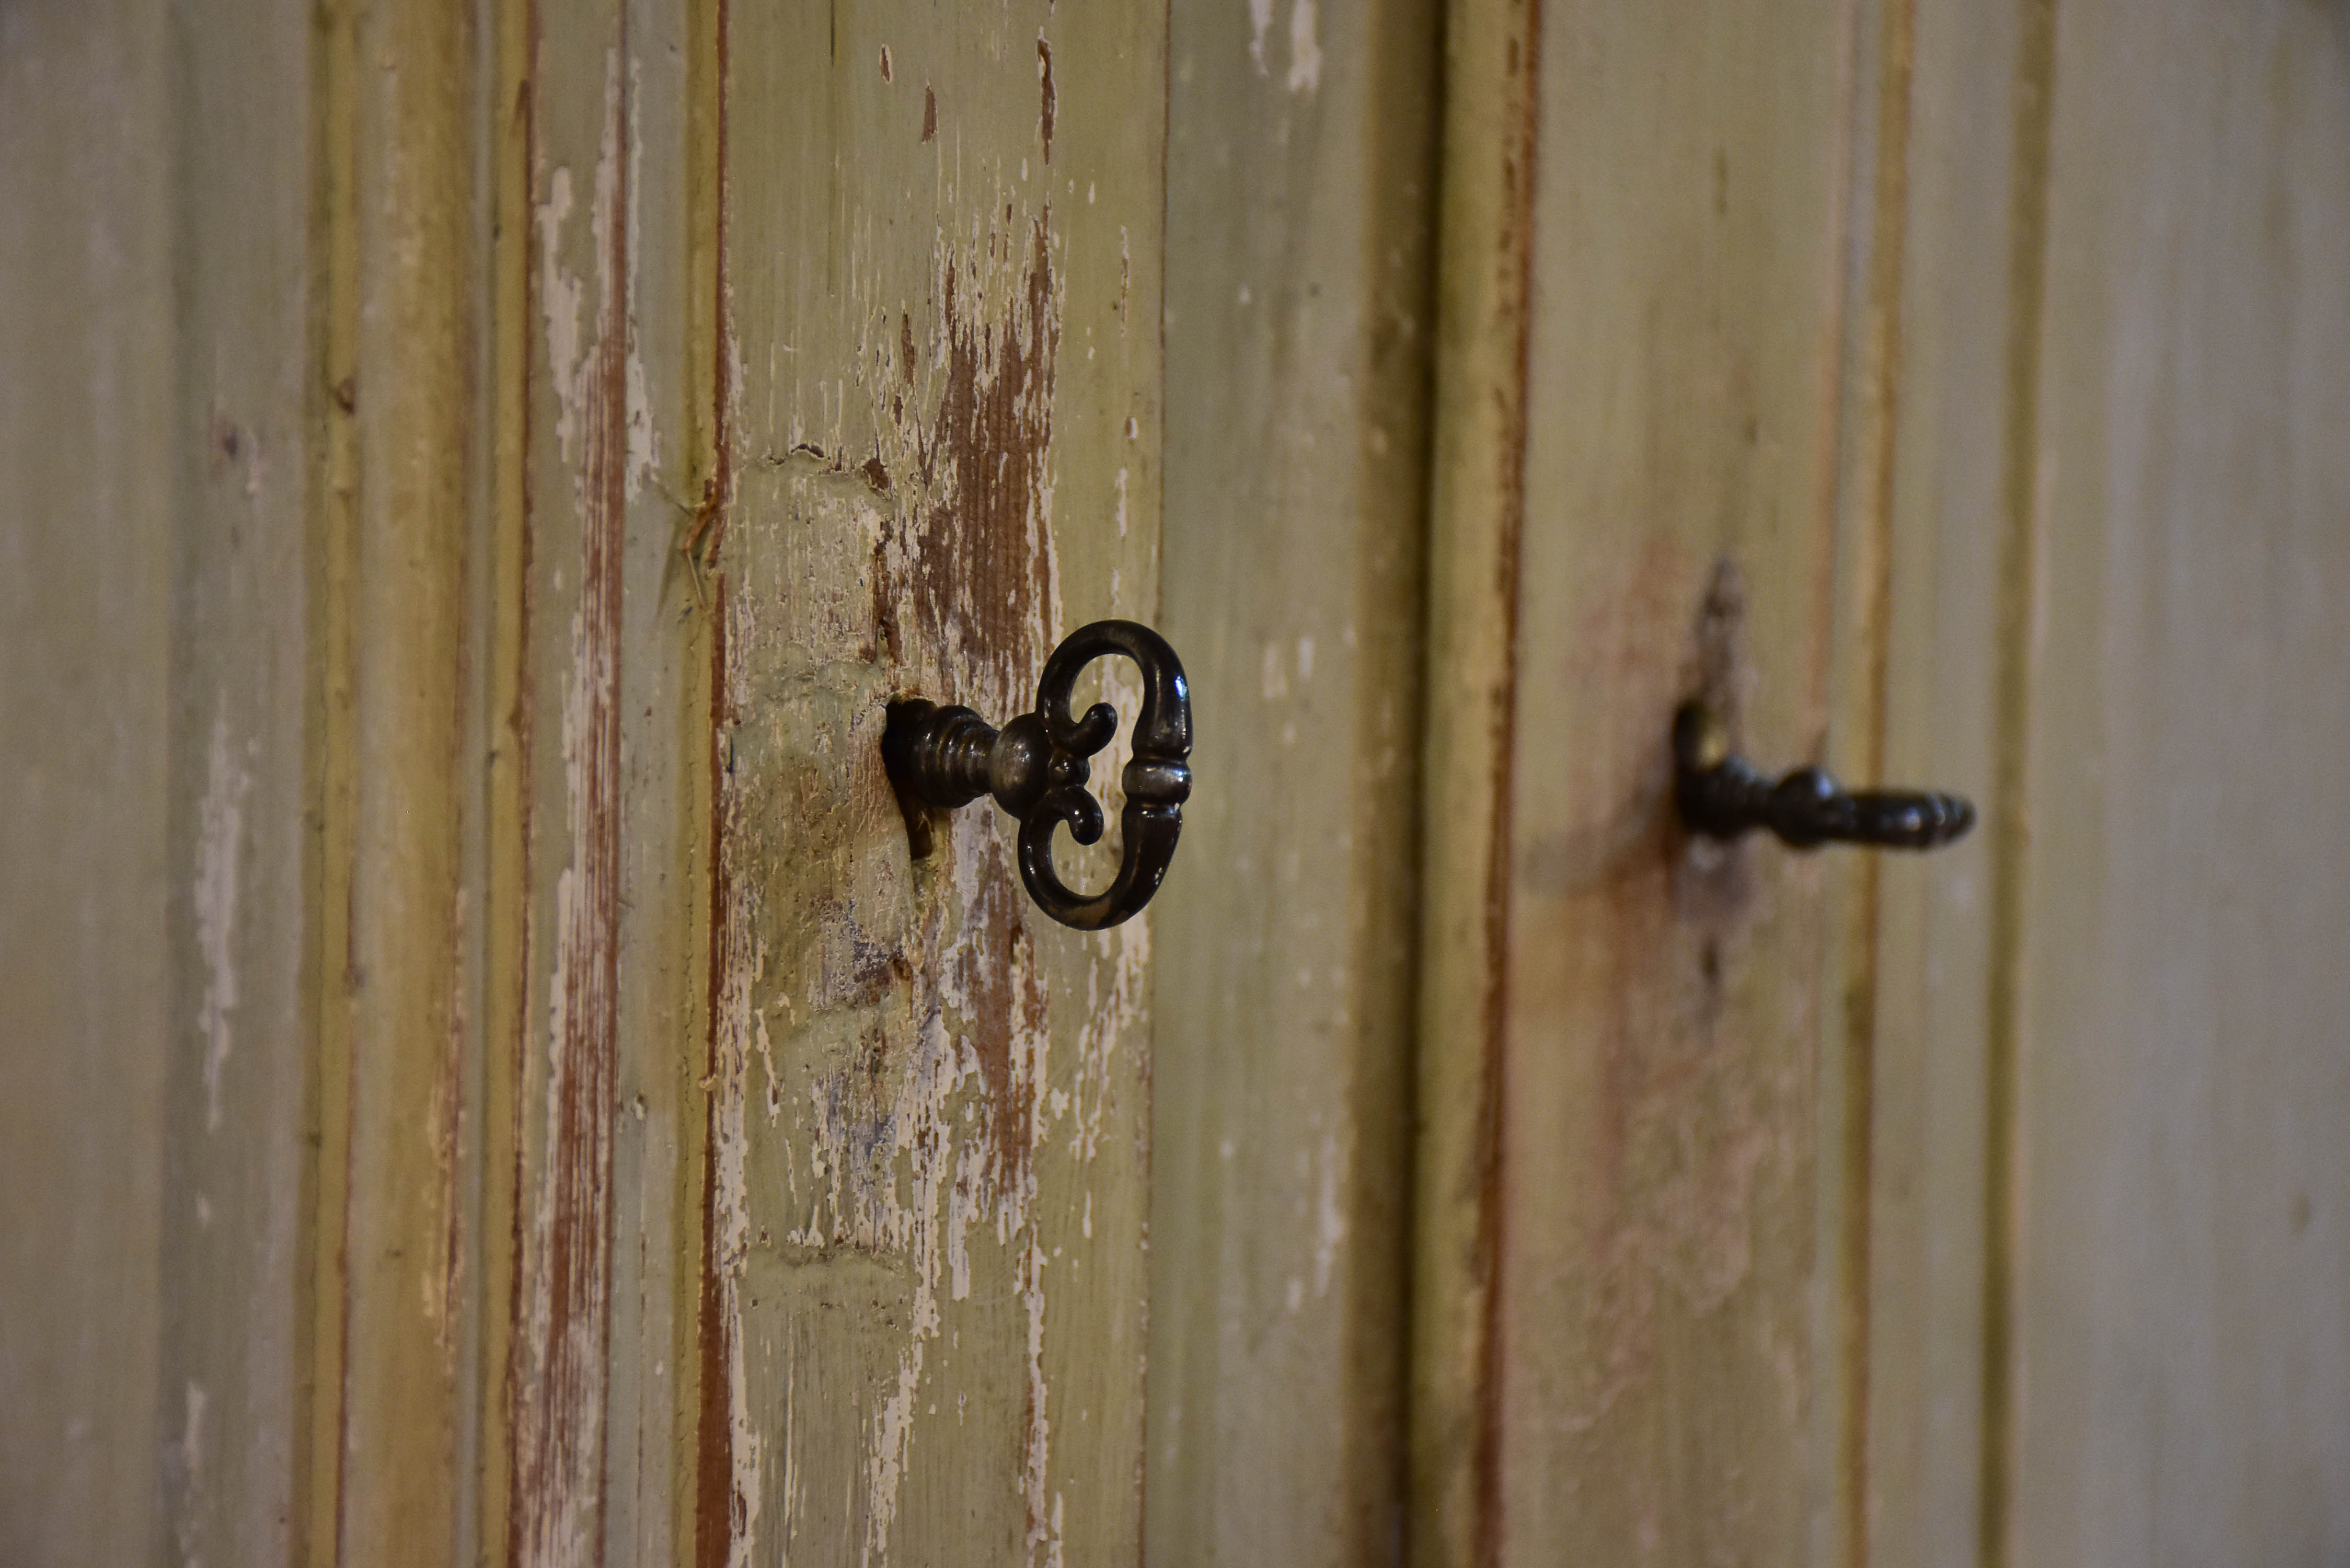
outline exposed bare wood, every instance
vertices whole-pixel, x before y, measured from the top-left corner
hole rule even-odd
[[[1149,918],[1091,938],[1049,925],[1020,889],[1005,830],[982,807],[957,814],[937,857],[917,864],[879,762],[885,699],[911,691],[1005,715],[1033,702],[1038,664],[1062,633],[1105,614],[1156,618],[1164,14],[1022,5],[1003,12],[884,6],[834,16],[735,6],[724,23],[724,503],[712,595],[721,618],[711,1231],[702,1560],[1095,1563],[1131,1559],[1139,1549]]]
[[[709,791],[702,679],[712,607],[691,545],[700,518],[714,371],[691,306],[713,239],[694,171],[716,151],[688,106],[716,87],[691,64],[700,16],[688,7],[643,2],[575,11],[515,40],[527,63],[521,178],[529,195],[519,355],[527,367],[518,638],[512,741],[521,758],[529,895],[515,1038],[517,1271],[512,1324],[506,1549],[515,1562],[664,1561],[682,1556],[694,1529],[691,1473],[703,1102],[695,1038],[706,910],[701,805]]]

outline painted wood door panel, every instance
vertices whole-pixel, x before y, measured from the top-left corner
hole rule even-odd
[[[177,1461],[163,1464],[165,1554],[221,1563],[284,1563],[294,1554],[312,1489],[302,1423],[314,1342],[310,1208],[317,1193],[316,972],[304,937],[315,909],[313,684],[319,561],[313,527],[325,392],[313,374],[310,214],[315,78],[307,8],[290,0],[243,0],[209,8],[203,29],[172,35],[174,363],[172,838],[177,920],[174,1046],[163,1121],[165,1253],[156,1276],[166,1323],[158,1391]]]
[[[2015,686],[2032,485],[2028,385],[2043,238],[2033,195],[2044,150],[2048,50],[2044,7],[2022,5],[1964,14],[1948,7],[1888,8],[1877,93],[1899,112],[1886,118],[1862,211],[1894,258],[1871,275],[1880,422],[1875,483],[1856,515],[1871,569],[1856,576],[1850,618],[1875,622],[1874,657],[1846,659],[1838,765],[1860,774],[1943,784],[1970,793],[1982,815],[1972,836],[1929,857],[1851,866],[1843,885],[1848,925],[1834,953],[1829,983],[1849,998],[1837,1021],[1841,1057],[1866,1077],[1866,1116],[1852,1116],[1845,1251],[1848,1331],[1837,1541],[1844,1562],[1958,1564],[1980,1562],[1991,1069],[2002,1040],[1994,993],[2008,974],[2002,898],[2015,846],[2014,813],[2002,804],[2010,753],[2004,718]]]
[[[161,1382],[161,1303],[139,1282],[157,1275],[165,1244],[161,1148],[170,1058],[161,1043],[176,1029],[172,904],[190,877],[170,840],[172,580],[167,504],[174,482],[172,387],[153,361],[171,330],[168,64],[161,19],[132,5],[11,6],[0,26],[0,462],[11,510],[0,531],[0,603],[7,645],[0,662],[0,1555],[16,1562],[140,1561],[155,1552],[161,1487],[151,1456],[184,1427],[185,1403]],[[117,1140],[90,1139],[91,1125],[118,1128]]]
[[[1829,5],[1775,9],[1545,7],[1538,26],[1499,5],[1455,20],[1455,136],[1448,162],[1430,742],[1429,981],[1423,1010],[1419,1542],[1427,1562],[1794,1560],[1812,1539],[1834,1332],[1819,1286],[1835,1253],[1817,1210],[1840,1162],[1822,1101],[1824,863],[1752,842],[1727,849],[1689,841],[1673,826],[1667,736],[1676,703],[1700,693],[1731,714],[1749,752],[1780,767],[1822,755],[1828,719],[1839,526],[1852,37],[1849,11]]]
[[[920,864],[879,763],[885,701],[914,692],[1002,717],[1032,705],[1041,660],[1065,633],[1102,616],[1158,616],[1164,13],[1138,9],[885,5],[835,12],[733,6],[725,29],[722,535],[711,555],[718,615],[711,1242],[701,1466],[722,1488],[733,1556],[818,1561],[1096,1563],[1139,1551],[1150,957],[1149,917],[1092,937],[1052,925],[1026,899],[1006,827],[986,808],[958,812]],[[1098,678],[1132,711],[1135,677],[1121,665]]]
[[[2021,785],[2020,954],[1998,1247],[2005,1282],[2004,1445],[1991,1456],[2004,1506],[1991,1562],[2321,1561],[2350,1550],[2350,1278],[2340,1241],[2350,1192],[2338,1129],[2350,1102],[2343,869],[2350,849],[2331,784],[2350,748],[2344,686],[2350,568],[2350,18],[2340,6],[2179,5],[2149,18],[2130,7],[2068,0],[2054,13],[2043,346],[2037,362],[2034,628]]]
[[[2331,7],[2178,7],[2162,16],[2038,0],[1989,16],[1885,4],[1820,12],[1804,49],[1757,37],[1715,66],[1727,22],[1701,6],[1678,16],[1673,48],[1643,51],[1639,22],[1489,5],[1455,12],[1435,489],[1415,1471],[1426,1560],[1552,1561],[1562,1554],[1900,1563],[2308,1559],[2334,1549],[2341,1279],[2319,1236],[2339,1180],[2315,1128],[2337,1099],[2331,826],[2293,805],[2341,753],[2328,683],[2339,545],[2342,325],[2344,25]],[[1690,851],[1660,823],[1661,704],[1730,672],[1758,755],[1965,788],[1988,808],[1977,837],[1929,861]],[[1801,398],[1739,350],[1800,322],[1818,349],[1812,499],[1717,428],[1742,398],[1757,436],[1785,428]],[[1663,613],[1718,558],[1740,566],[1745,646],[1731,653]],[[1708,271],[1738,233],[1740,169],[1760,163],[1780,224],[1725,277]],[[1703,234],[1704,138],[1718,130],[1721,240]],[[1830,235],[1814,277],[1772,256],[1806,233]]]
[[[1170,78],[1166,631],[1184,656],[1197,706],[1200,794],[1188,807],[1183,852],[1157,919],[1148,1557],[1168,1564],[1386,1562],[1401,1526],[1418,663],[1440,30],[1434,7],[1415,4],[1256,12],[1218,1],[1173,7]]]
[[[686,546],[715,468],[716,12],[662,0],[508,13],[493,100],[521,110],[499,125],[498,308],[501,414],[520,461],[499,471],[498,596],[509,616],[494,656],[501,687],[495,868],[528,890],[491,935],[490,985],[504,1045],[485,1064],[492,1117],[512,1141],[488,1175],[489,1213],[515,1216],[493,1242],[489,1362],[506,1370],[486,1393],[484,1552],[520,1563],[678,1562],[726,1521],[699,1518],[695,1465],[707,1073],[711,599]]]

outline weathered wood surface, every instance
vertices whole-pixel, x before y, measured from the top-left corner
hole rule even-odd
[[[208,8],[203,28],[173,31],[174,430],[172,862],[179,887],[173,1049],[164,1124],[163,1261],[156,1278],[167,1314],[159,1393],[178,1462],[166,1464],[166,1559],[270,1564],[293,1559],[314,1481],[303,1425],[311,1368],[317,967],[306,939],[316,929],[315,702],[318,422],[329,404],[314,357],[311,223],[315,91],[307,7],[286,0],[239,0]]]
[[[516,1184],[486,1203],[494,1217],[512,1203],[514,1248],[490,1296],[504,1311],[486,1392],[512,1402],[486,1425],[484,1551],[516,1564],[688,1561],[695,1540],[697,1389],[707,1030],[711,605],[684,546],[715,471],[716,11],[662,0],[617,1],[511,16],[494,102],[522,106],[502,155],[501,348],[518,372],[503,411],[515,463],[500,469],[497,598],[512,623],[499,642],[498,857],[529,898],[493,932],[494,1125],[512,1133],[499,1165]]]
[[[1753,842],[1728,849],[1686,840],[1672,821],[1668,732],[1678,701],[1701,693],[1731,715],[1741,745],[1781,767],[1824,751],[1845,441],[1838,392],[1845,355],[1852,20],[1846,7],[1816,4],[1757,13],[1711,5],[1664,12],[1555,5],[1514,39],[1508,7],[1471,7],[1456,18],[1453,169],[1470,162],[1448,194],[1432,670],[1429,963],[1423,1050],[1421,1547],[1426,1562],[1795,1560],[1810,1550],[1835,1324],[1820,1283],[1835,1255],[1815,1210],[1838,1161],[1821,1096],[1825,917],[1822,863]],[[1529,254],[1523,286],[1495,258],[1495,234]],[[1531,141],[1501,116],[1530,96]]]
[[[884,8],[836,17],[642,0],[563,8],[238,0],[205,12],[29,3],[0,7],[0,465],[8,475],[0,769],[0,1555],[11,1562],[1167,1562],[1375,1560],[1392,1540],[1401,1320],[1411,1323],[1413,1549],[1422,1562],[1755,1559],[1931,1563],[2325,1560],[2350,1541],[2344,1213],[2339,772],[2350,396],[2350,26],[2338,5],[2024,0],[1990,14],[1881,4],[1451,11],[1418,977],[1405,972],[1414,556],[1422,9],[1180,12],[1165,60],[1159,16]],[[1098,614],[1159,618],[1160,94],[1177,101],[1166,624],[1194,659],[1203,786],[1184,854],[1148,920],[1081,939],[1033,914],[983,809],[918,865],[877,765],[881,702],[905,690],[1014,710],[1055,638]],[[1756,756],[1970,789],[1989,809],[1976,839],[1931,861],[1690,846],[1668,820],[1664,724],[1690,690],[1731,703]],[[1415,1298],[1400,1303],[1403,1023],[1419,988]],[[1145,1247],[1153,1028],[1161,1032],[1158,1257]],[[1146,1273],[1159,1282],[1149,1450],[1143,1407]]]
[[[722,510],[708,556],[720,624],[711,1151],[700,1454],[704,1561],[1101,1563],[1133,1559],[1140,1538],[1151,919],[1087,937],[1045,920],[1019,886],[1008,826],[984,805],[956,814],[919,865],[879,762],[885,701],[905,691],[967,703],[997,719],[1032,704],[1040,661],[1065,632],[1105,615],[1158,616],[1164,11],[1023,5],[1003,8],[732,9],[725,24]],[[1132,672],[1105,670],[1103,690],[1135,701]],[[1161,898],[1181,898],[1188,867],[1180,859]]]
[[[163,1139],[173,1042],[190,1031],[196,998],[177,984],[175,947],[197,872],[172,838],[174,412],[167,26],[150,6],[59,2],[0,10],[0,1557],[12,1563],[142,1562],[161,1555],[162,1487],[155,1455],[190,1432],[191,1398],[160,1378],[164,1314],[155,1289],[165,1243]]]
[[[12,1561],[748,1560],[753,1554],[1088,1562],[1138,1549],[1149,924],[1086,941],[1029,916],[995,823],[969,813],[948,856],[917,872],[877,765],[880,698],[915,685],[1009,711],[1061,630],[1102,613],[1156,617],[1161,20],[879,18],[853,72],[800,15],[728,33],[723,5],[328,7],[252,0],[188,40],[153,16],[9,11],[12,302],[9,416],[22,605],[8,690],[10,861],[53,896],[9,899],[11,972],[75,982],[10,987],[15,1083],[8,1288]],[[773,167],[828,171],[860,148],[874,185],[855,213]],[[746,147],[733,253],[721,253],[726,112],[739,99]],[[861,102],[861,128],[810,113]]]
[[[1401,1523],[1415,774],[1435,124],[1441,41],[1434,7],[1410,1],[1360,7],[1175,5],[1170,32],[1165,630],[1184,657],[1198,711],[1200,794],[1188,810],[1181,861],[1156,922],[1148,1558],[1167,1564],[1357,1564],[1388,1560]]]
[[[2301,1561],[2340,1549],[2342,1277],[2321,1229],[2342,1184],[2323,1126],[2339,1099],[2338,834],[2300,803],[2341,753],[2337,667],[2344,383],[2345,27],[2337,8],[2181,6],[2157,22],[2114,6],[2028,3],[1988,16],[1862,4],[1734,42],[1727,16],[1681,15],[1671,55],[1640,52],[1646,20],[1543,17],[1526,374],[1510,369],[1511,11],[1457,12],[1435,520],[1417,1481],[1428,1560],[1749,1556],[1846,1562]],[[1981,833],[1929,861],[1689,850],[1659,821],[1664,708],[1727,671],[1758,755],[1969,789],[1988,807]],[[1689,604],[1716,553],[1742,568],[1742,647],[1688,649]],[[1760,167],[1775,222],[1738,251],[1742,171]],[[1512,542],[1512,399],[1527,400],[1523,541]],[[1489,880],[1481,911],[1470,873],[1492,843],[1515,846]],[[1480,707],[1515,681],[1514,726]],[[1482,1043],[1470,1021],[1480,996],[1502,999]]]

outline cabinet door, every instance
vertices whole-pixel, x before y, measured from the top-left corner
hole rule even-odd
[[[1492,5],[1452,11],[1434,486],[1415,1357],[1415,1539],[1425,1563],[1738,1562],[1948,1564],[2303,1560],[2340,1549],[2350,1299],[2330,1231],[2345,1199],[2327,1127],[2341,1117],[2343,836],[2308,791],[2350,754],[2341,684],[2345,490],[2350,206],[2350,36],[2337,6],[2027,0],[2012,6]],[[1690,696],[1709,699],[1757,761],[1962,789],[1984,809],[1972,837],[1928,859],[1691,840],[1674,821],[1669,724]]]
[[[959,812],[920,861],[879,764],[884,702],[900,693],[966,703],[995,721],[1034,706],[1041,662],[1066,633],[1099,618],[1158,618],[1164,11],[1040,5],[1003,7],[732,8],[724,43],[715,521],[702,549],[712,630],[712,985],[699,1460],[705,1514],[743,1560],[1074,1563],[1130,1560],[1139,1553],[1151,917],[1087,936],[1046,919],[1022,888],[1010,822],[985,801]],[[1137,672],[1118,661],[1097,667],[1099,692],[1135,715]]]
[[[0,26],[8,215],[0,221],[0,457],[25,515],[10,525],[0,724],[6,741],[1,1328],[0,1554],[12,1562],[1060,1563],[1132,1560],[1140,1552],[1151,916],[1090,936],[1046,919],[1023,889],[1008,819],[975,805],[920,858],[880,763],[885,704],[912,693],[1006,718],[1035,705],[1041,663],[1065,633],[1104,617],[1159,620],[1164,7],[728,5],[723,0],[224,2],[196,29],[130,1],[9,9]],[[1139,673],[1113,660],[1078,687],[1136,715]],[[1111,843],[1062,852],[1073,884],[1107,879]]]
[[[1700,695],[1728,718],[1749,753],[1789,764],[1820,755],[1831,717],[1840,517],[1851,16],[1841,5],[1544,7],[1471,6],[1452,19],[1455,67],[1479,84],[1453,94],[1444,211],[1431,632],[1416,1428],[1419,1546],[1426,1562],[1795,1561],[1805,1555],[1823,1467],[1820,1395],[1835,1354],[1819,1315],[1837,1277],[1837,1063],[1819,1048],[1843,1012],[1824,983],[1834,863],[1763,846],[1693,844],[1674,820],[1669,736],[1677,704]]]
[[[530,62],[528,169],[528,647],[536,686],[528,1044],[516,1055],[517,1231],[507,1529],[529,1561],[570,1562],[583,1529],[625,1560],[1049,1563],[1131,1558],[1140,1541],[1150,916],[1094,936],[1052,923],[1022,888],[1011,822],[984,800],[952,815],[921,857],[880,763],[886,703],[914,693],[1003,720],[1034,705],[1042,661],[1066,632],[1102,617],[1157,619],[1163,14],[1134,10],[612,6],[590,27],[518,37]],[[1079,690],[1136,713],[1137,671],[1113,662]],[[1073,882],[1107,876],[1063,837]]]

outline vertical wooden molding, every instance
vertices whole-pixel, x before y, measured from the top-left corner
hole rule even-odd
[[[521,1299],[522,1094],[530,1032],[529,878],[535,749],[530,514],[531,322],[536,319],[530,217],[537,16],[536,0],[495,0],[487,134],[493,207],[489,337],[493,616],[488,696],[492,733],[486,759],[489,898],[484,924],[481,1257],[477,1557],[484,1568],[512,1560],[515,1320]]]
[[[747,1500],[738,1499],[733,1451],[733,1344],[722,1276],[723,1220],[719,1168],[722,1106],[712,1090],[719,1073],[722,992],[730,959],[723,923],[726,908],[723,757],[725,745],[727,579],[707,570],[717,559],[733,493],[731,417],[733,395],[726,271],[727,0],[691,0],[689,222],[688,381],[709,389],[691,436],[701,508],[681,546],[687,569],[703,583],[709,609],[694,620],[688,661],[701,680],[681,704],[680,753],[699,760],[703,776],[686,792],[691,805],[686,837],[702,849],[693,877],[698,948],[690,957],[706,977],[688,1037],[702,1044],[696,1065],[701,1117],[688,1117],[679,1171],[695,1179],[694,1208],[700,1218],[698,1255],[679,1264],[678,1277],[694,1285],[693,1310],[681,1311],[676,1365],[691,1376],[680,1378],[681,1409],[692,1412],[689,1440],[681,1443],[673,1490],[681,1501],[674,1561],[678,1568],[725,1568],[734,1552],[737,1521]]]
[[[1147,1558],[1153,1563],[1280,1562],[1296,1568],[1341,1568],[1393,1553],[1405,1511],[1417,858],[1429,414],[1442,12],[1431,0],[1377,0],[1320,16],[1316,32],[1281,38],[1240,6],[1181,5],[1170,16],[1165,529],[1159,627],[1182,654],[1197,713],[1235,715],[1201,731],[1198,776],[1231,780],[1187,805],[1181,861],[1169,898],[1154,907]]]
[[[1893,578],[1894,514],[1908,189],[1908,162],[1916,29],[1914,0],[1889,0],[1883,12],[1875,98],[1874,173],[1856,379],[1858,465],[1851,556],[1858,682],[1850,718],[1859,745],[1856,781],[1881,783],[1885,772]],[[1840,1128],[1843,1209],[1833,1247],[1837,1271],[1840,1415],[1836,1526],[1847,1568],[1864,1568],[1870,1560],[1868,1487],[1874,1151],[1882,887],[1882,857],[1870,853],[1853,866],[1854,894],[1844,926],[1846,973],[1840,1014],[1843,1079]]]
[[[2012,1557],[2013,1439],[2018,1413],[2015,1322],[2020,1251],[2018,1100],[2026,983],[2032,707],[2043,544],[2040,505],[2040,405],[2057,0],[2021,0],[2008,288],[2010,316],[2001,494],[2002,525],[1996,711],[1996,771],[1991,805],[1992,944],[1989,977],[1989,1014],[1980,1546],[1983,1568],[2007,1568]]]
[[[313,1412],[307,1476],[307,1554],[313,1562],[372,1562],[419,1551],[462,1551],[469,1412],[472,1225],[466,1157],[473,1105],[471,849],[474,774],[475,357],[477,299],[473,32],[466,13],[418,3],[327,10],[320,27],[315,265],[319,280],[319,526],[318,898],[319,1133]]]
[[[1499,1545],[1498,1398],[1492,1345],[1501,1215],[1497,1127],[1503,1059],[1518,542],[1522,527],[1540,26],[1536,0],[1463,4],[1450,16],[1440,252],[1430,560],[1419,1070],[1421,1129],[1417,1147],[1409,1560],[1427,1568],[1493,1562]]]
[[[593,230],[599,244],[594,344],[577,385],[585,417],[577,485],[577,579],[560,716],[566,823],[550,840],[559,864],[538,867],[537,877],[555,879],[543,1157],[516,1217],[528,1216],[515,1338],[510,1537],[517,1563],[603,1562],[612,1230],[613,1127],[619,1075],[622,546],[627,499],[632,142],[627,16],[622,12],[608,76]]]

